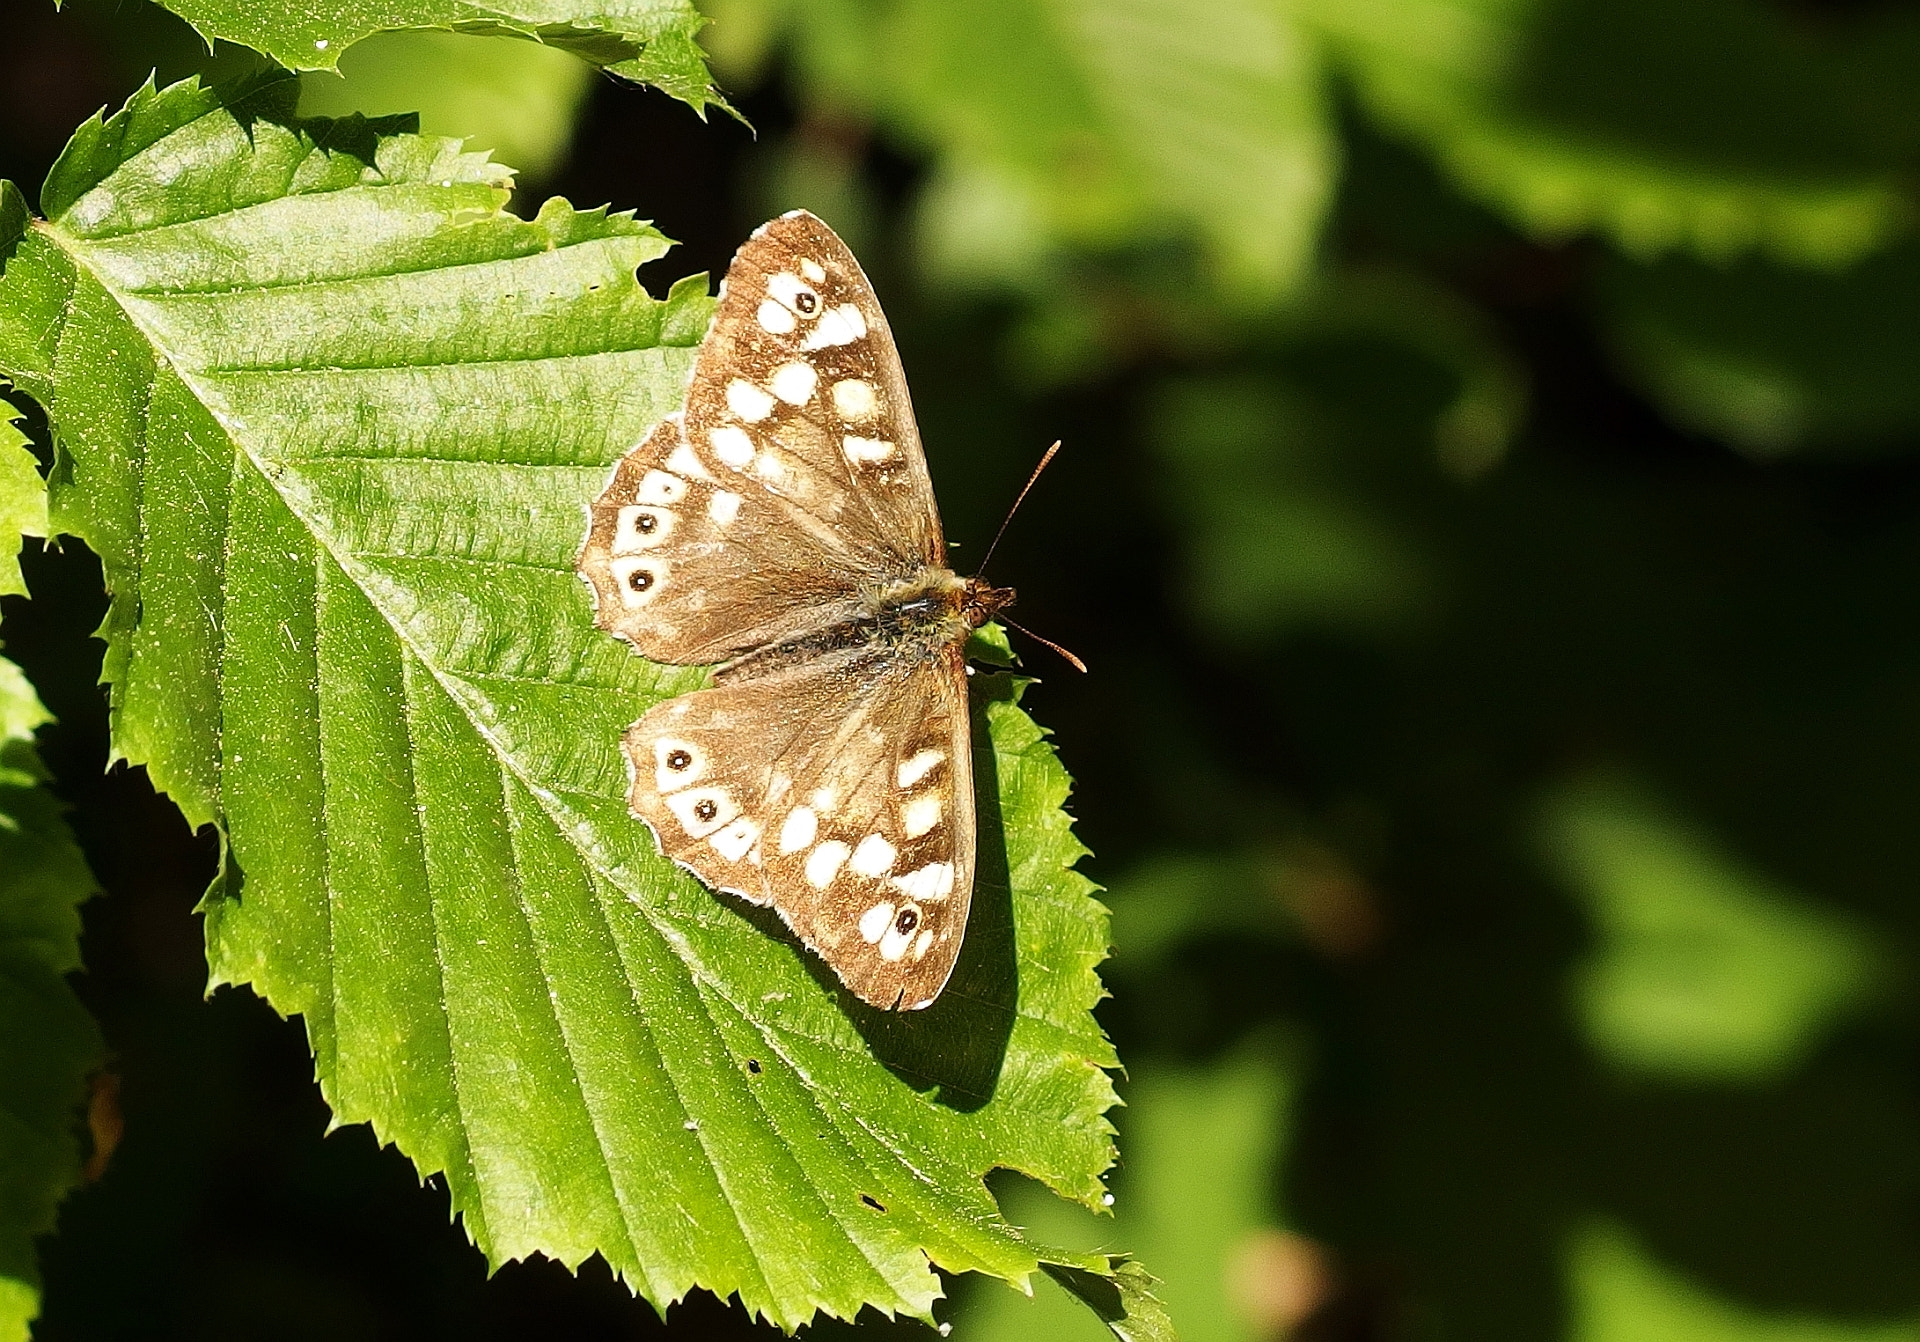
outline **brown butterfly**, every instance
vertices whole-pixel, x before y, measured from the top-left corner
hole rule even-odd
[[[621,461],[597,502],[578,568],[594,590],[597,623],[657,662],[717,665],[712,687],[654,706],[625,733],[633,813],[651,827],[664,853],[713,887],[773,908],[860,999],[886,1009],[924,1008],[943,990],[962,946],[974,876],[976,832],[965,652],[967,637],[1015,596],[952,571],[899,356],[871,284],[845,243],[814,215],[796,210],[758,229],[734,256],[681,413],[663,421]]]

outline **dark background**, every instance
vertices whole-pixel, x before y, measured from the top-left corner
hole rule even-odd
[[[803,59],[778,46],[728,87],[752,128],[595,76],[561,159],[521,193],[638,209],[683,245],[644,275],[652,286],[724,265],[747,230],[782,207],[811,204],[856,237],[900,338],[950,535],[976,556],[1043,446],[1068,444],[997,553],[993,577],[1020,588],[1019,618],[1089,662],[1086,678],[1033,648],[1030,704],[1078,780],[1074,809],[1117,918],[1103,1019],[1143,1091],[1173,1098],[1253,1056],[1286,1096],[1229,1180],[1257,1181],[1244,1224],[1199,1226],[1128,1190],[1153,1179],[1147,1103],[1122,1114],[1121,1219],[1099,1238],[1163,1245],[1188,1337],[1713,1339],[1917,1335],[1920,1262],[1920,1104],[1910,963],[1920,928],[1920,470],[1920,249],[1898,240],[1850,269],[1628,253],[1592,234],[1543,243],[1467,195],[1336,79],[1331,97],[1342,161],[1318,265],[1322,297],[1247,311],[1198,295],[1171,306],[1157,242],[1084,262],[1118,319],[1065,369],[1030,354],[1036,297],[952,293],[918,265],[907,221],[930,168],[926,143],[831,104]],[[734,1336],[756,1333],[738,1311],[697,1296],[660,1323],[597,1265],[511,1264],[493,1277],[448,1218],[446,1197],[358,1127],[330,1135],[299,1027],[231,988],[206,999],[195,904],[216,854],[134,770],[107,769],[98,564],[78,545],[24,558],[34,600],[6,602],[6,643],[59,719],[41,744],[104,892],[86,906],[84,995],[111,1045],[126,1133],[101,1178],[73,1194],[46,1249],[42,1340]],[[144,78],[245,65],[134,3],[5,3],[0,50],[0,174],[32,190],[76,123]],[[1727,105],[1645,52],[1609,50],[1623,20],[1582,37],[1582,7],[1558,5],[1539,70],[1561,42],[1604,94],[1573,110],[1628,137]],[[1654,328],[1737,344],[1819,392],[1794,426],[1722,417],[1672,391],[1684,362],[1634,334]],[[1434,428],[1487,360],[1526,389],[1525,409],[1479,471],[1450,469]],[[955,1336],[1036,1336],[1008,1314],[960,1283]],[[1736,123],[1763,164],[1841,161],[1843,151]],[[1770,9],[1803,26],[1908,22],[1904,7]],[[1904,109],[1886,106],[1878,154],[1910,173]],[[1659,1313],[1647,1271],[1723,1315]],[[1679,6],[1709,32],[1720,10]],[[1366,303],[1365,275],[1396,277]]]

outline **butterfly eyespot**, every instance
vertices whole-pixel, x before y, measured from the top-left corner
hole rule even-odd
[[[910,935],[919,924],[919,913],[914,909],[910,907],[901,910],[895,920],[894,927],[897,934],[903,936]]]
[[[775,274],[769,278],[767,288],[771,298],[791,311],[811,319],[821,311],[820,298],[797,275],[784,271]]]
[[[718,805],[711,799],[703,798],[696,803],[693,808],[693,813],[697,820],[703,823],[712,821],[718,815]]]
[[[634,554],[655,548],[665,542],[673,530],[675,518],[672,512],[664,508],[627,504],[619,509],[610,548],[614,555]]]
[[[668,768],[676,772],[683,772],[692,765],[693,757],[689,752],[683,749],[675,748],[666,755],[665,762]]]
[[[630,589],[637,594],[646,592],[652,588],[656,580],[654,575],[649,569],[635,568],[628,575],[627,584]]]

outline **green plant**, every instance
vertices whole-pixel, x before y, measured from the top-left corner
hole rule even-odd
[[[942,1291],[932,1267],[1025,1280],[1040,1267],[1116,1282],[1124,1294],[1101,1310],[1125,1336],[1158,1335],[1137,1268],[1028,1243],[999,1214],[980,1179],[1004,1165],[1096,1206],[1110,1155],[1111,1050],[1091,1017],[1106,929],[1061,805],[1069,783],[1008,676],[980,681],[997,821],[970,947],[988,986],[902,1022],[827,992],[802,953],[674,870],[625,810],[620,730],[651,703],[699,684],[701,673],[648,666],[596,631],[572,566],[584,507],[615,457],[676,405],[712,305],[699,276],[654,299],[634,276],[672,243],[632,217],[550,201],[530,220],[507,213],[509,170],[397,119],[299,119],[294,78],[273,71],[221,88],[147,85],[118,112],[80,127],[30,207],[16,186],[0,183],[0,370],[44,411],[54,455],[43,519],[23,447],[6,444],[8,510],[18,529],[82,539],[105,563],[112,749],[222,840],[221,872],[202,903],[211,984],[246,984],[303,1024],[335,1123],[366,1123],[449,1189],[455,1214],[493,1264],[540,1254],[573,1266],[594,1253],[658,1308],[702,1286],[786,1328],[864,1308],[928,1319]],[[699,110],[710,97],[684,5],[520,29],[662,86]],[[336,51],[365,31],[359,20],[181,7],[206,33],[247,40],[280,59]],[[76,1157],[58,1122],[98,1043],[71,1023],[77,1037],[30,1107],[52,1116],[52,1148],[16,1157],[49,1168],[8,1252],[20,1260]],[[74,967],[72,899],[87,889],[70,859],[25,878],[21,919],[65,920],[41,970]],[[39,709],[15,675],[8,741],[22,748]]]

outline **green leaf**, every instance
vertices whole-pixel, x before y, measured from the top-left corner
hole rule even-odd
[[[1594,954],[1576,971],[1575,1001],[1595,1050],[1622,1067],[1649,1074],[1736,1082],[1775,1079],[1802,1063],[1834,1025],[1852,1015],[1885,983],[1888,968],[1866,929],[1846,915],[1749,870],[1712,840],[1616,780],[1591,779],[1561,788],[1542,812],[1541,848],[1589,910],[1599,935]]]
[[[1067,1265],[1043,1264],[1043,1271],[1090,1308],[1120,1342],[1177,1342],[1172,1320],[1153,1292],[1158,1282],[1142,1265],[1128,1258],[1116,1257],[1107,1273]]]
[[[1148,432],[1165,471],[1164,497],[1186,540],[1187,584],[1193,609],[1215,635],[1240,645],[1308,628],[1374,633],[1405,624],[1432,605],[1432,578],[1411,539],[1343,495],[1334,463],[1376,449],[1300,395],[1274,380],[1215,375],[1168,382],[1157,388],[1148,412]]]
[[[1802,451],[1856,456],[1909,450],[1920,419],[1920,385],[1912,375],[1920,356],[1920,249],[1908,243],[1835,274],[1799,271],[1757,261],[1733,268],[1713,267],[1675,257],[1650,267],[1619,262],[1607,268],[1600,297],[1611,343],[1625,370],[1676,422],[1712,435],[1758,458]]]
[[[1570,1235],[1563,1254],[1570,1306],[1567,1335],[1582,1342],[1640,1342],[1644,1339],[1685,1339],[1689,1342],[1916,1342],[1920,1337],[1920,1318],[1861,1318],[1855,1310],[1816,1313],[1805,1309],[1762,1308],[1691,1276],[1651,1254],[1639,1238],[1613,1218],[1591,1216]]]
[[[1172,1318],[1189,1339],[1234,1342],[1285,1336],[1300,1317],[1286,1317],[1260,1285],[1263,1266],[1270,1270],[1275,1247],[1286,1238],[1272,1206],[1276,1164],[1296,1129],[1294,1109],[1305,1071],[1296,1049],[1263,1032],[1203,1066],[1152,1061],[1137,1070],[1130,1066],[1123,1126],[1127,1159],[1119,1178],[1111,1219],[1054,1200],[1029,1182],[1009,1180],[1002,1205],[1034,1235],[1089,1248],[1121,1246],[1155,1265],[1158,1282],[1135,1263],[1136,1284],[1151,1300],[1129,1299],[1129,1286],[1069,1268],[1050,1268],[1047,1275],[1086,1305],[1121,1338],[1166,1336]],[[1009,1290],[981,1289],[971,1293],[956,1318],[956,1334],[978,1342],[1014,1342],[1042,1336],[1059,1342],[1093,1342],[1099,1333],[1090,1320],[1045,1291],[1028,1300]]]
[[[815,103],[876,115],[889,131],[933,151],[936,167],[920,208],[923,251],[937,273],[952,284],[1030,286],[1049,277],[1073,250],[1106,250],[1169,237],[1197,241],[1213,291],[1238,306],[1258,306],[1295,287],[1309,271],[1337,160],[1317,53],[1283,8],[1258,0],[991,0],[969,5],[909,0],[890,7],[854,3],[726,5],[728,19],[752,30],[771,27],[770,9],[785,15],[803,84]]]
[[[1405,0],[1389,5],[1310,0],[1303,13],[1352,73],[1365,108],[1385,126],[1425,146],[1463,189],[1548,241],[1595,230],[1643,260],[1679,249],[1719,263],[1757,251],[1797,264],[1841,266],[1881,246],[1905,226],[1911,213],[1902,185],[1903,165],[1883,129],[1854,120],[1862,99],[1858,53],[1814,43],[1778,9],[1731,0],[1678,6],[1651,0]],[[1912,83],[1912,70],[1903,68],[1887,84]]]
[[[342,116],[357,112],[373,117],[417,112],[421,132],[463,137],[468,147],[489,152],[531,174],[545,176],[558,167],[570,144],[576,119],[591,87],[592,69],[563,51],[509,38],[420,31],[378,34],[356,45],[341,58],[338,75],[316,71],[302,77],[301,116]]]
[[[383,31],[436,29],[522,37],[564,50],[624,78],[656,86],[703,113],[708,105],[728,106],[715,89],[696,39],[705,22],[691,0],[163,0],[165,7],[189,22],[206,40],[223,39],[260,51],[291,70],[332,70],[355,42]]]
[[[0,1342],[25,1342],[40,1303],[34,1240],[52,1230],[59,1202],[81,1177],[79,1131],[90,1076],[105,1054],[97,1027],[65,979],[80,967],[78,904],[93,892],[93,881],[50,792],[32,743],[32,731],[50,719],[17,665],[0,657]]]
[[[17,560],[25,536],[43,537],[48,533],[45,488],[26,438],[17,427],[18,411],[4,399],[0,399],[0,595],[25,595],[26,589]]]
[[[961,966],[936,1006],[904,1017],[862,1009],[770,921],[680,874],[627,812],[620,732],[650,704],[700,683],[703,671],[651,666],[596,630],[572,561],[609,464],[680,400],[711,310],[703,277],[652,300],[633,273],[670,244],[633,219],[549,201],[531,222],[504,213],[505,171],[447,141],[285,116],[290,80],[223,97],[190,84],[138,93],[121,115],[86,129],[53,172],[62,209],[19,244],[0,287],[1,358],[44,405],[62,449],[52,519],[100,552],[114,596],[106,626],[115,750],[146,767],[193,823],[221,826],[231,861],[203,904],[213,982],[250,984],[283,1013],[302,1015],[336,1122],[364,1122],[445,1183],[467,1231],[494,1264],[540,1252],[572,1266],[594,1252],[657,1306],[701,1285],[787,1327],[865,1306],[926,1317],[941,1288],[929,1264],[1025,1280],[1039,1257],[999,1216],[981,1178],[1006,1165],[1092,1204],[1111,1156],[1112,1052],[1092,1018],[1107,930],[1063,809],[1069,780],[1007,677],[977,676],[982,873]]]
[[[50,792],[32,741],[34,730],[52,720],[17,664],[0,656],[0,1342],[25,1342],[39,1309],[39,1281],[34,1240],[52,1229],[59,1202],[80,1177],[78,1126],[89,1074],[99,1066],[105,1052],[97,1028],[64,978],[80,968],[78,904],[95,891],[90,874]],[[45,488],[12,405],[0,399],[0,595],[24,595],[17,559],[23,535],[47,535]],[[10,197],[0,189],[0,259],[5,256],[5,220]]]

